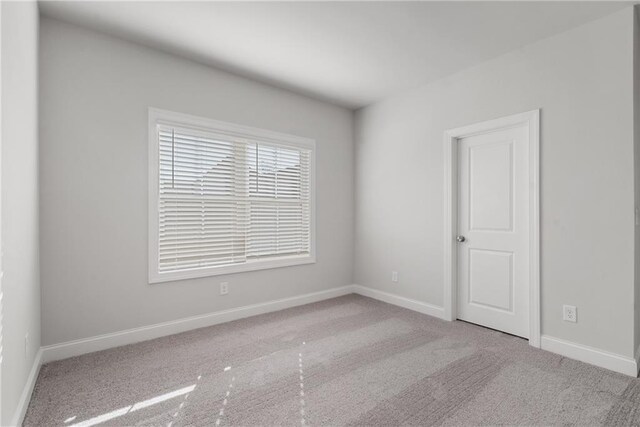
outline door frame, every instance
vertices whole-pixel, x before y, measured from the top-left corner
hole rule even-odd
[[[458,141],[463,138],[491,131],[526,125],[529,132],[529,227],[530,270],[529,279],[529,344],[534,347],[540,347],[540,224],[540,109],[530,111],[447,130],[444,134],[444,183],[445,205],[444,218],[445,222],[444,233],[444,320],[453,321],[457,319],[457,247],[453,240],[457,234],[458,168]]]

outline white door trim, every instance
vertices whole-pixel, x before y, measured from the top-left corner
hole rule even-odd
[[[513,115],[445,131],[444,138],[444,172],[445,208],[444,217],[445,221],[444,234],[445,251],[444,256],[444,316],[446,320],[452,321],[457,319],[457,250],[454,244],[457,228],[458,171],[457,146],[459,139],[471,136],[488,131],[526,125],[529,130],[529,178],[530,198],[529,202],[530,234],[530,278],[529,282],[530,300],[530,325],[529,342],[531,346],[540,347],[540,204],[539,200],[540,192],[539,170],[540,166],[540,109]]]

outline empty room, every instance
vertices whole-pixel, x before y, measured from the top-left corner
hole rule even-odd
[[[640,426],[640,6],[627,1],[288,1],[1,1],[0,9],[0,425],[5,426],[451,426]]]

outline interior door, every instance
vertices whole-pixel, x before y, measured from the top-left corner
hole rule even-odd
[[[529,203],[528,163],[529,144],[527,127],[523,126],[493,130],[458,140],[458,215],[457,234],[458,302],[457,313],[459,319],[527,338],[529,334]]]

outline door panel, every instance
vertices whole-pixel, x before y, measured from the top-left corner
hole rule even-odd
[[[458,140],[458,234],[465,237],[464,242],[458,242],[458,318],[520,336],[529,337],[529,234],[528,135],[527,128],[522,126],[491,131]]]
[[[469,262],[470,266],[469,271],[469,303],[479,307],[486,307],[511,312],[513,311],[513,253],[487,250],[471,249],[469,252]]]
[[[470,215],[469,227],[473,230],[512,230],[513,200],[512,173],[513,160],[512,155],[513,141],[508,140],[484,145],[473,145],[469,147],[469,163],[470,171],[469,175]]]

